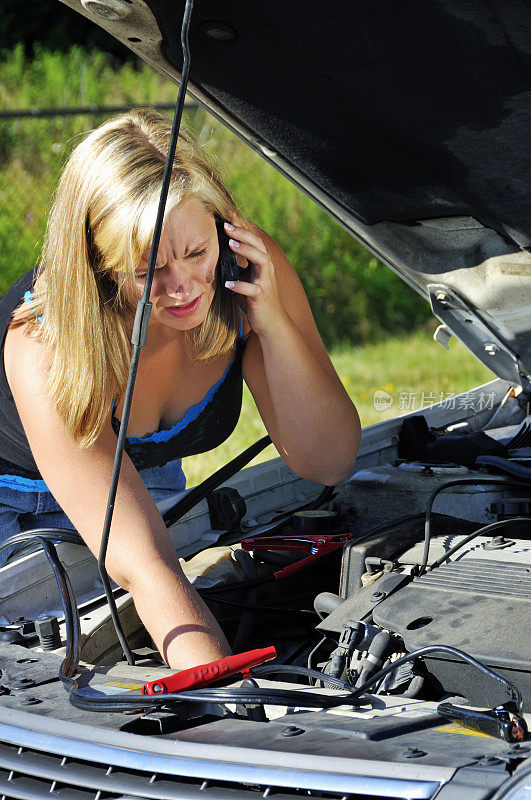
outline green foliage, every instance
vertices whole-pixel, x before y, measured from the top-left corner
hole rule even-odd
[[[431,315],[429,306],[313,202],[202,109],[186,112],[185,123],[217,162],[223,166],[222,172],[243,214],[268,231],[284,249],[298,273],[309,298],[321,334],[327,346],[377,340],[388,334],[411,330],[423,324]],[[59,169],[82,134],[104,120],[91,115],[48,119],[22,119],[4,122],[0,127],[0,293],[5,291],[15,278],[36,263]],[[0,62],[0,107],[9,108],[76,106],[91,104],[132,104],[174,101],[177,88],[148,67],[126,64],[116,71],[112,57],[95,50],[89,54],[77,46],[65,53],[36,48],[34,59],[29,60],[20,44]]]

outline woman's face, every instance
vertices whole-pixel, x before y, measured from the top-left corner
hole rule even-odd
[[[214,217],[207,211],[199,200],[193,199],[184,202],[170,212],[163,227],[156,262],[150,297],[152,305],[150,320],[150,328],[161,325],[176,330],[189,330],[201,324],[206,317],[214,296],[216,285],[216,268],[219,252],[219,248]],[[136,271],[135,283],[139,298],[143,292],[150,251],[150,247],[144,252]]]

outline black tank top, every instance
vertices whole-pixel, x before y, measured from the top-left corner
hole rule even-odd
[[[201,402],[191,407],[180,422],[169,429],[162,429],[142,437],[127,438],[125,450],[138,470],[164,465],[170,461],[208,451],[222,443],[234,430],[241,411],[242,391],[242,361],[245,344],[240,331],[234,357],[221,378],[209,391]],[[31,480],[42,480],[34,460],[8,383],[4,365],[4,350],[6,334],[12,313],[23,300],[26,292],[32,288],[34,277],[33,271],[29,271],[13,285],[7,294],[0,299],[0,475],[15,475]],[[119,423],[113,413],[111,421],[113,428],[117,434]]]

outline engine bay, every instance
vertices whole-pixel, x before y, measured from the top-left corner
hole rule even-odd
[[[430,542],[426,571],[421,570],[425,533],[425,514],[413,513],[358,534],[359,509],[349,504],[368,480],[380,482],[388,499],[393,492],[393,467],[360,474],[323,509],[295,512],[273,536],[246,538],[228,556],[241,570],[241,590],[219,596],[242,604],[243,618],[236,620],[213,600],[213,608],[238,649],[275,644],[282,660],[320,669],[359,688],[374,673],[400,657],[426,646],[442,643],[463,650],[514,682],[525,697],[531,698],[531,655],[527,633],[531,598],[531,501],[528,490],[514,489],[509,481],[503,488],[476,484],[486,476],[467,469],[465,478],[473,482],[458,489],[449,504],[458,515],[438,513],[431,518]],[[377,687],[375,692],[437,701],[448,695],[459,695],[475,706],[494,706],[504,700],[498,688],[464,664],[448,658],[430,657],[392,672]],[[422,472],[429,493],[446,482],[453,469],[429,467]],[[506,518],[507,510],[520,520],[470,538],[476,530]],[[254,577],[271,575],[271,569],[279,579],[245,589]],[[301,552],[290,548],[306,546],[305,568],[288,573],[302,563]],[[308,626],[312,607],[322,620],[313,628]],[[469,518],[484,511],[485,526]],[[281,631],[274,610],[284,611]],[[245,609],[245,605],[262,604],[262,611]]]
[[[107,706],[72,705],[57,675],[68,654],[67,617],[61,613],[53,578],[40,550],[31,542],[5,566],[0,613],[0,707],[148,736],[177,737],[181,741],[223,742],[291,751],[303,744],[309,751],[406,762],[419,756],[432,764],[469,764],[471,758],[499,758],[508,740],[492,732],[492,719],[488,717],[487,735],[460,725],[455,710],[505,708],[513,686],[513,696],[524,698],[520,713],[531,712],[531,651],[527,631],[531,601],[531,483],[502,471],[395,459],[391,463],[374,459],[374,453],[360,456],[361,466],[349,481],[334,489],[306,484],[275,462],[250,468],[209,493],[202,505],[188,512],[171,531],[185,574],[214,612],[235,654],[275,646],[276,659],[244,676],[227,676],[203,701],[165,702],[163,696],[134,708],[145,682],[172,677],[136,614],[130,595],[114,588],[122,627],[135,654],[135,666],[126,664],[93,563],[80,543],[66,541],[55,545],[74,584],[80,621],[80,693],[107,698]],[[514,738],[502,764],[519,764],[528,747]],[[526,428],[526,417],[513,425],[510,433]],[[440,709],[450,707],[453,715],[445,720]]]

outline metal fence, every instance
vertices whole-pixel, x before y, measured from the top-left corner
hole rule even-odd
[[[73,107],[61,107],[45,109],[32,107],[27,109],[11,110],[0,110],[0,120],[27,118],[43,118],[62,117],[86,114],[94,115],[118,113],[128,111],[136,107],[151,108],[159,110],[173,110],[176,103],[162,103],[158,104],[146,103],[137,103],[130,105],[119,105],[99,106],[93,105]],[[186,101],[184,109],[197,109],[199,104]]]

